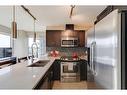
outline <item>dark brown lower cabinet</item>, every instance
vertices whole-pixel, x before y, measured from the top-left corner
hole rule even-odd
[[[85,60],[81,60],[80,63],[80,79],[81,81],[86,80],[87,80],[87,61]]]
[[[43,82],[42,85],[40,85],[39,89],[49,89],[49,85],[48,81],[49,83],[49,79],[50,78],[46,77]]]
[[[60,80],[60,62],[62,61],[58,60],[55,60],[53,64],[53,80]]]
[[[32,89],[52,89],[54,79],[55,80],[60,80],[60,60],[55,60],[51,67],[49,69],[39,82],[36,86],[36,87]]]
[[[53,72],[52,71],[48,73],[48,74],[45,78],[41,86],[40,85],[40,89],[52,89],[53,83],[53,76],[52,78],[53,74],[52,76]]]
[[[36,87],[32,89],[52,89],[53,83],[53,64],[46,73],[39,82],[36,86]]]

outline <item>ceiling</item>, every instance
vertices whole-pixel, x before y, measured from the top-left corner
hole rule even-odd
[[[90,24],[94,24],[92,23],[96,20],[96,16],[105,8],[107,7],[105,6],[77,6],[74,8],[73,15],[71,19],[69,18],[71,7],[69,6],[49,6],[45,5],[41,6],[29,6],[25,5],[25,7],[29,9],[32,14],[37,18],[36,25],[36,31],[42,31],[46,29],[46,26],[50,26],[61,25],[72,23],[70,24],[83,24],[81,25]],[[31,16],[23,10],[20,6],[16,6],[16,21],[18,25],[18,29],[20,30],[33,31],[33,20]],[[11,27],[12,17],[12,6],[0,6],[0,24],[9,27]]]
[[[33,25],[34,27],[34,21],[32,17],[19,6],[16,6],[16,20],[18,29],[20,30],[33,31],[34,30]],[[0,13],[1,11],[0,16],[0,25],[6,26],[10,28],[11,28],[11,23],[13,20],[13,14],[12,16],[13,10],[12,12],[13,6],[0,6]],[[36,21],[36,28],[35,26],[36,31],[42,31],[46,29],[46,27],[44,26],[41,25],[43,24],[38,24],[38,21]]]

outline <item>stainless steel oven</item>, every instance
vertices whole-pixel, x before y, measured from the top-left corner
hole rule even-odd
[[[61,82],[75,82],[80,81],[80,64],[77,62],[61,62]]]
[[[78,43],[78,37],[62,37],[61,40],[61,47],[74,47],[78,46],[79,41]]]

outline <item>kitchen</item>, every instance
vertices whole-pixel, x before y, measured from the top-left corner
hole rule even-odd
[[[125,25],[126,25],[127,16],[126,14],[127,6],[80,6],[76,5],[64,6],[32,6],[23,5],[19,6],[0,6],[1,15],[0,32],[0,70],[0,89],[63,89],[81,89],[85,90],[90,89],[126,89],[127,85],[126,76],[126,60],[124,56],[126,57],[125,49],[126,45],[126,32],[125,34],[126,29]]]

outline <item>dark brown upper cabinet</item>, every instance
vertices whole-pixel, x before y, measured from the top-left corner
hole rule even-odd
[[[65,36],[74,37],[78,37],[79,39],[79,47],[84,47],[85,45],[85,30],[77,30],[71,31],[57,30],[46,30],[46,46],[49,47],[61,47],[61,37]]]
[[[79,40],[79,47],[84,47],[85,45],[85,31],[81,30],[80,31],[78,30],[77,32]]]
[[[46,30],[46,46],[49,47],[60,47],[61,45],[61,34],[62,30]]]

